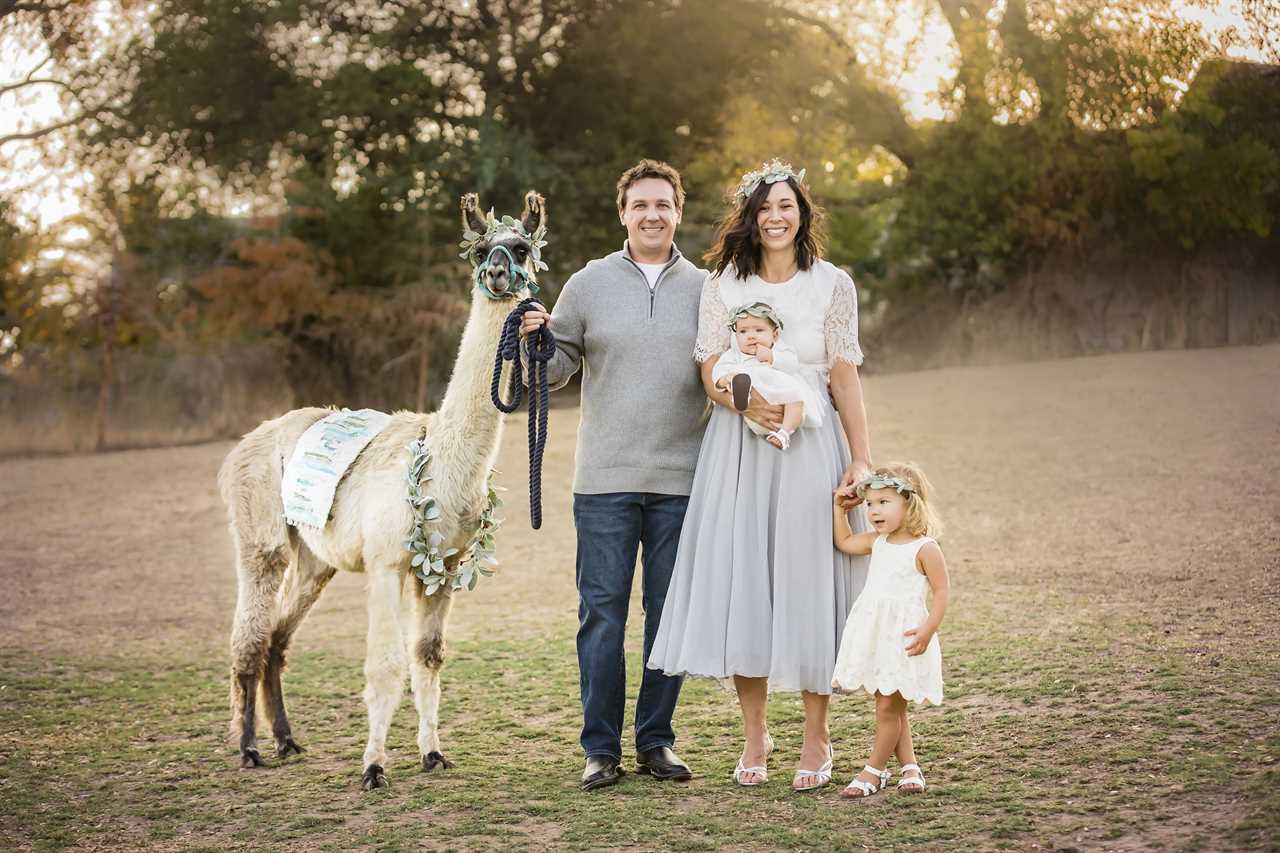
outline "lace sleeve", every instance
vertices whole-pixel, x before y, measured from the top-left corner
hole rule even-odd
[[[719,278],[713,274],[708,276],[703,286],[699,310],[698,334],[693,354],[695,361],[701,364],[713,356],[720,355],[729,347],[730,339],[728,328],[728,313],[720,293]]]
[[[858,332],[857,297],[853,281],[845,272],[839,271],[831,298],[824,317],[824,336],[829,368],[839,360],[859,366],[863,363],[864,357],[859,345]]]

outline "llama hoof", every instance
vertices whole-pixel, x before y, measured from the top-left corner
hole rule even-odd
[[[248,748],[241,751],[241,769],[249,769],[266,766],[257,749],[253,748]]]
[[[376,764],[371,764],[365,770],[362,777],[362,789],[365,791],[371,791],[375,789],[390,786],[381,766]]]
[[[277,747],[276,754],[278,759],[286,759],[292,753],[301,755],[305,750],[290,737],[286,737],[277,742]]]
[[[422,757],[422,767],[424,771],[429,772],[439,769],[450,769],[454,767],[454,762],[450,761],[441,753],[437,751],[433,751]]]

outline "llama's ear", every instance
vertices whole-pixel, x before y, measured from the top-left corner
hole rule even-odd
[[[484,235],[488,225],[487,216],[481,209],[478,193],[466,193],[461,200],[462,223],[464,230],[469,230]]]
[[[538,229],[546,225],[546,205],[544,197],[535,191],[530,190],[525,197],[525,204],[521,219],[521,223],[527,233],[532,234]]]

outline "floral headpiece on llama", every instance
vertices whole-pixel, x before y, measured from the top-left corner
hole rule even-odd
[[[736,329],[736,322],[749,316],[769,320],[780,332],[783,328],[783,322],[770,305],[763,302],[755,302],[737,307],[731,312],[727,327],[732,331]]]
[[[913,485],[904,479],[877,474],[871,474],[856,484],[854,488],[856,496],[863,498],[868,490],[893,488],[901,495],[915,493],[916,489]]]
[[[761,168],[747,173],[743,176],[735,193],[735,200],[744,201],[752,195],[762,183],[771,185],[792,178],[798,184],[803,183],[806,172],[805,168],[796,173],[790,164],[776,158],[763,164]]]
[[[478,246],[490,240],[501,230],[507,229],[530,243],[530,254],[535,272],[549,269],[541,257],[541,249],[547,245],[547,227],[542,223],[531,235],[521,222],[508,215],[496,217],[492,208],[487,218],[487,226],[485,232],[481,234],[471,229],[465,231],[460,245],[463,250],[459,257],[470,262],[477,267],[482,261],[477,252]]]

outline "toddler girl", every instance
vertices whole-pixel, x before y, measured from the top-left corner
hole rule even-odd
[[[891,464],[879,468],[852,487],[836,490],[833,500],[834,541],[837,549],[849,555],[871,555],[866,585],[848,615],[831,683],[835,691],[851,692],[861,688],[876,697],[876,733],[869,762],[841,794],[847,797],[867,797],[883,789],[891,776],[884,766],[895,752],[902,767],[898,789],[921,794],[927,786],[915,758],[906,702],[941,703],[943,686],[939,643],[935,635],[949,603],[950,583],[943,555],[934,537],[940,534],[940,524],[929,504],[930,485],[922,472],[912,464]],[[866,515],[875,531],[855,535],[850,528],[847,512],[860,501],[866,504]],[[932,588],[932,606],[926,609],[926,593]]]
[[[736,308],[730,315],[729,329],[734,332],[729,347],[715,364],[712,374],[713,383],[725,390],[732,390],[735,407],[743,412],[747,407],[752,387],[769,403],[784,405],[782,428],[771,433],[748,418],[744,421],[752,431],[766,436],[768,441],[781,450],[789,448],[791,436],[799,426],[820,427],[822,423],[821,407],[815,389],[799,375],[799,359],[795,350],[780,339],[783,323],[770,306],[762,301]]]

